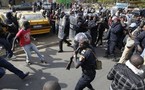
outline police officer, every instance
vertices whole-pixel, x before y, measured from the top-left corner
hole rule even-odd
[[[79,45],[80,51],[80,55],[79,60],[75,59],[74,62],[76,68],[79,68],[81,65],[82,71],[83,72],[81,77],[78,82],[75,88],[75,90],[82,90],[86,87],[90,88],[88,89],[90,90],[94,90],[94,89],[91,84],[91,83],[94,79],[96,74],[95,68],[96,62],[95,58],[96,59],[93,53],[94,52],[92,48],[87,40],[84,40],[80,41]],[[74,57],[76,57],[75,55]]]
[[[67,43],[67,46],[71,46],[71,44],[67,39],[67,38],[69,34],[69,30],[70,24],[69,15],[65,15],[63,18],[64,24],[65,22],[64,27],[64,32],[63,30],[64,35],[62,35],[62,40],[60,37],[59,46],[59,51],[57,52],[63,52],[63,42]],[[61,21],[61,23],[62,23],[62,22]],[[61,33],[62,33],[62,32],[61,31]]]

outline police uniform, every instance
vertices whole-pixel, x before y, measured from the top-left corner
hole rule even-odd
[[[91,84],[90,83],[94,80],[96,73],[94,65],[95,65],[96,61],[95,59],[96,59],[91,49],[89,48],[85,49],[83,49],[80,53],[80,55],[78,63],[82,68],[82,73],[83,71],[82,76],[79,80],[75,88],[75,90],[82,90],[86,87],[87,87],[91,90],[94,90]]]

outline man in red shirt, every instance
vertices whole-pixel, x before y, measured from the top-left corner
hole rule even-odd
[[[31,44],[30,33],[30,23],[28,21],[24,21],[23,24],[22,29],[18,31],[18,32],[15,37],[14,40],[13,44],[12,49],[13,50],[15,40],[17,39],[15,38],[19,38],[19,43],[20,45],[23,49],[26,55],[26,62],[27,64],[31,64],[30,59],[31,61],[31,50],[35,51],[35,52],[38,56],[42,63],[46,63],[44,59],[44,56],[40,54],[40,53],[37,48],[32,42]]]

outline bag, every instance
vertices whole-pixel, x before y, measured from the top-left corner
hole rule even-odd
[[[98,60],[96,60],[96,68],[94,69],[98,70],[102,69],[102,61]]]
[[[96,54],[91,50],[94,55],[96,59],[95,69],[98,70],[102,69],[102,61],[98,60]]]

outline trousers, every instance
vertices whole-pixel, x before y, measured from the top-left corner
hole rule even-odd
[[[91,90],[94,90],[91,84],[91,83],[94,79],[96,74],[96,71],[91,72],[83,73],[77,84],[75,88],[75,90],[82,90],[86,87],[87,87]]]
[[[129,55],[132,50],[133,50],[134,46],[131,46],[129,49],[126,45],[125,48],[119,61],[119,63],[125,63],[125,62]]]
[[[64,35],[63,40],[62,38],[59,42],[59,50],[63,50],[63,42],[67,43],[68,46],[72,44],[67,40],[68,35]]]
[[[9,62],[3,58],[1,56],[0,58],[0,77],[1,77],[5,74],[5,70],[4,72],[3,68],[7,69],[11,72],[12,72],[17,75],[17,76],[21,78],[24,77],[25,74],[20,70],[14,66]]]
[[[26,54],[26,60],[30,60],[31,56],[31,50],[35,51],[35,52],[38,56],[40,60],[44,60],[44,58],[40,53],[37,48],[33,43],[31,43],[22,47],[24,51]]]
[[[116,41],[112,41],[108,40],[108,41],[107,54],[111,55],[115,55],[115,49],[117,42]]]

